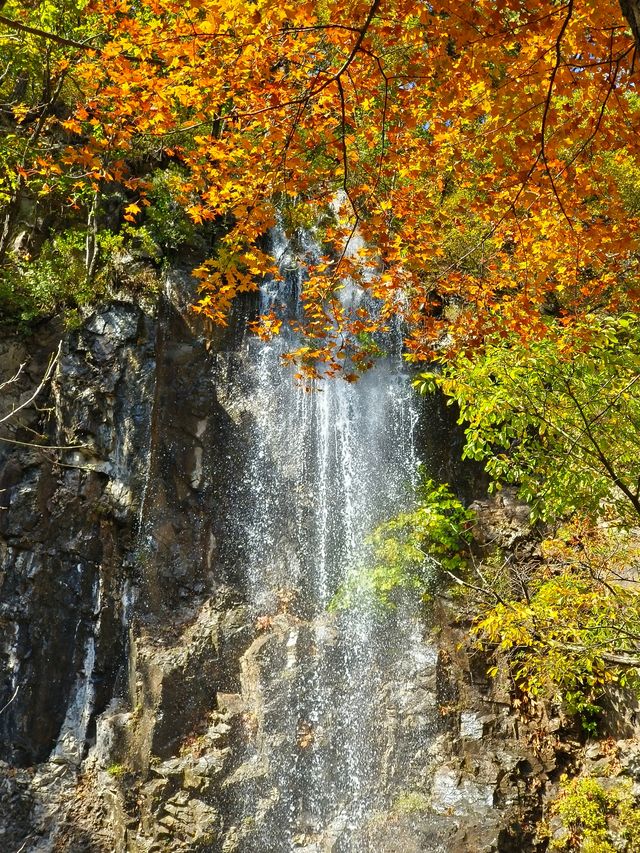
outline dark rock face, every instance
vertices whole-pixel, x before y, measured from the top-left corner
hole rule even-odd
[[[213,808],[212,780],[220,775],[230,747],[224,713],[216,715],[216,692],[237,689],[240,653],[252,642],[238,593],[225,582],[236,561],[220,527],[230,499],[229,460],[243,464],[237,445],[242,432],[216,400],[217,355],[188,310],[192,280],[176,272],[167,282],[156,312],[128,302],[110,303],[69,334],[55,327],[29,346],[16,338],[0,344],[1,383],[19,376],[0,392],[0,419],[24,402],[39,384],[61,337],[63,341],[52,383],[29,405],[1,425],[0,461],[0,849],[85,851],[139,849],[192,849],[193,838],[212,832],[221,821]],[[180,758],[185,739],[200,739],[197,755]]]
[[[16,694],[0,718],[1,757],[23,767],[44,760],[55,746],[79,690],[91,690],[93,711],[100,714],[113,693],[115,678],[124,661],[122,590],[126,575],[131,573],[131,495],[140,480],[148,438],[150,388],[152,384],[153,326],[133,305],[117,304],[91,319],[82,330],[70,335],[63,348],[50,399],[52,411],[44,426],[53,446],[78,446],[67,451],[45,450],[4,442],[1,452],[4,507],[0,516],[3,571],[2,594],[3,658],[0,708]],[[84,745],[73,742],[76,721],[67,719],[69,749],[83,751]],[[12,437],[34,442],[31,427],[21,427]],[[90,657],[91,672],[85,672]]]

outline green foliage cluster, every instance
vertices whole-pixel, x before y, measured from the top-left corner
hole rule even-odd
[[[0,276],[0,321],[26,327],[44,316],[51,315],[63,308],[71,309],[83,306],[96,298],[100,285],[88,282],[84,262],[84,235],[76,230],[67,230],[56,235],[45,243],[38,255],[32,259],[27,255],[16,253],[10,256]]]
[[[152,275],[129,275],[126,281],[116,280],[115,271],[119,257],[126,253],[153,266],[160,260],[162,252],[149,228],[125,223],[117,233],[104,229],[98,232],[96,242],[98,261],[96,273],[92,276],[87,275],[86,260],[86,233],[82,225],[55,232],[45,241],[35,256],[23,251],[13,251],[7,256],[0,272],[0,325],[5,324],[25,331],[42,319],[58,314],[63,316],[68,327],[78,321],[78,310],[93,305],[113,291],[113,286],[138,291],[141,287],[153,295],[157,285]]]
[[[185,211],[184,205],[180,204],[178,200],[182,192],[183,176],[179,169],[170,166],[165,169],[156,169],[152,175],[148,195],[149,205],[145,210],[145,226],[151,238],[162,248],[163,252],[171,254],[184,246],[197,246],[201,243],[202,237]]]
[[[419,488],[416,506],[378,526],[370,537],[372,558],[370,564],[355,569],[348,581],[338,590],[333,602],[333,609],[343,609],[358,604],[393,606],[399,593],[408,591],[425,598],[435,590],[444,572],[463,571],[466,565],[467,548],[473,516],[453,494],[447,486],[426,478]]]
[[[416,790],[407,790],[399,793],[394,800],[392,810],[395,814],[410,815],[428,811],[430,807],[430,799],[424,792]]]
[[[613,176],[628,210],[633,215],[640,215],[640,171],[634,158],[630,155],[625,157],[619,153],[615,158],[610,157],[605,161],[604,168]]]
[[[596,778],[586,776],[565,782],[556,801],[552,804],[551,813],[560,819],[563,831],[550,841],[549,850],[553,853],[567,853],[574,850],[583,853],[634,853],[640,849],[640,815],[631,788],[631,780],[621,780],[605,787]]]
[[[115,778],[120,778],[130,772],[128,768],[124,764],[115,763],[108,766],[107,769],[108,774]]]
[[[418,390],[427,391],[439,386],[460,409],[460,422],[464,424],[466,439],[464,457],[484,462],[496,488],[503,483],[517,483],[521,497],[530,503],[534,518],[550,521],[578,511],[595,516],[608,509],[627,523],[637,522],[640,506],[637,454],[640,437],[640,317],[627,312],[618,316],[590,317],[567,332],[558,322],[550,321],[547,335],[528,341],[513,333],[490,337],[481,353],[459,355],[439,372],[424,373],[417,381]]]
[[[498,648],[509,660],[512,676],[523,692],[530,698],[544,697],[562,700],[567,712],[578,716],[585,730],[595,733],[601,711],[598,703],[607,687],[613,684],[639,689],[640,595],[635,585],[619,583],[625,572],[629,577],[640,569],[638,547],[629,536],[616,530],[595,530],[578,532],[575,526],[545,543],[544,554],[546,561],[530,580],[526,598],[507,597],[494,606],[480,608],[473,631],[484,648]],[[495,676],[499,668],[495,667],[488,672]]]

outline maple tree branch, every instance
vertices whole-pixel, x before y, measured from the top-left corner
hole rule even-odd
[[[308,102],[341,78],[350,66],[357,54],[361,49],[362,43],[370,27],[372,21],[380,5],[381,0],[374,0],[369,10],[366,20],[361,28],[354,29],[359,35],[347,58],[338,70],[320,83],[315,89],[313,87],[303,95],[289,100],[277,105],[265,107],[249,112],[235,114],[236,118],[250,118],[273,110]]]
[[[516,203],[525,189],[531,176],[541,158],[541,154],[540,151],[528,171],[518,190],[516,195],[502,215],[472,247],[461,255],[442,272],[437,276],[436,281],[440,281],[447,275],[458,267],[460,263],[475,252],[478,248],[483,247],[487,240],[491,238],[506,219],[515,208]]]
[[[370,193],[369,198],[374,195],[380,183],[382,174],[382,168],[384,159],[386,140],[387,116],[388,108],[389,86],[390,79],[386,73],[380,57],[375,53],[365,48],[361,48],[361,52],[373,58],[377,65],[380,74],[384,81],[383,106],[382,106],[381,129],[380,140],[381,148],[378,166],[376,182]]]
[[[92,36],[85,42],[81,42],[58,35],[54,33],[30,26],[0,14],[0,23],[11,29],[27,33],[41,37],[63,46],[72,47],[83,50],[91,49],[90,45],[86,42],[96,37]]]
[[[296,115],[291,123],[291,126],[283,147],[282,156],[282,161],[283,183],[286,191],[287,185],[287,176],[286,172],[288,152],[294,138],[296,130],[308,105],[308,101],[302,101],[299,105]]]
[[[525,247],[524,263],[525,264],[524,271],[525,276],[523,288],[523,293],[527,295],[529,283],[529,255]],[[519,235],[521,244],[524,248],[526,244],[522,228],[515,204],[511,205],[513,215],[515,220]]]
[[[286,186],[286,162],[287,154],[297,127],[307,106],[313,98],[333,82],[337,84],[339,95],[341,118],[341,151],[343,166],[343,189],[352,207],[356,219],[355,227],[362,218],[348,188],[348,158],[346,140],[346,101],[342,76],[349,73],[349,68],[358,50],[374,59],[384,81],[383,107],[381,133],[381,147],[376,184],[369,197],[371,197],[380,182],[386,137],[386,119],[388,107],[389,80],[379,57],[371,51],[362,47],[362,43],[381,0],[376,0],[371,7],[366,21],[362,28],[336,25],[336,28],[357,32],[359,37],[350,54],[338,72],[319,86],[297,99],[293,99],[286,103],[278,105],[278,109],[284,106],[297,105],[298,109],[286,138],[282,155],[282,167]],[[334,25],[323,25],[316,27],[297,28],[301,31],[330,28]],[[256,112],[264,112],[277,107],[268,107]],[[245,114],[238,114],[238,117],[246,117],[257,113]],[[347,247],[353,235],[353,231],[347,242]],[[287,30],[284,35],[289,33],[293,30]]]
[[[561,171],[556,175],[556,179],[562,175],[583,153],[596,136],[601,126],[606,110],[607,104],[611,95],[615,90],[617,77],[619,73],[622,60],[631,52],[632,48],[630,48],[624,52],[615,60],[611,60],[612,64],[615,65],[615,69],[611,69],[608,89],[601,105],[596,122],[592,131],[576,153],[563,167]]]
[[[528,20],[491,33],[487,32],[481,33],[481,38],[470,40],[460,47],[468,47],[473,46],[483,41],[506,36],[514,36],[521,30],[526,29],[534,25],[556,16],[563,8],[559,8],[538,17],[533,17]],[[465,20],[458,15],[455,15],[461,20]],[[477,26],[473,28],[480,32]]]
[[[499,126],[483,132],[483,136],[487,137],[496,133],[500,133],[507,128],[518,121],[530,112],[543,106],[545,102],[543,101],[537,101],[516,115],[510,120]]]
[[[355,235],[360,219],[359,215],[354,207],[354,214],[355,220],[350,232],[346,240],[340,256],[337,261],[334,271],[331,278],[330,283],[333,284],[338,277],[341,264],[346,256],[351,241]],[[353,205],[350,198],[349,202]]]
[[[297,27],[289,27],[281,33],[279,37],[282,38],[286,37],[291,34],[296,33],[307,32],[321,30],[337,29],[351,32],[360,33],[359,27],[342,24],[318,24],[316,25],[312,25]]]
[[[338,82],[350,66],[361,47],[362,44],[373,19],[380,5],[381,0],[374,0],[370,8],[366,19],[362,27],[358,31],[359,35],[350,53],[338,71],[314,90],[306,94],[309,99],[317,95],[334,82]]]
[[[100,48],[96,48],[89,43],[99,35],[97,34],[91,35],[84,41],[79,41],[62,36],[55,33],[27,25],[13,19],[0,14],[0,24],[3,24],[10,29],[38,36],[47,40],[66,47],[71,47],[83,51],[96,50],[100,53],[104,53]],[[130,54],[122,54],[123,58],[135,62],[148,62],[155,65],[164,67],[165,63],[152,57],[143,58],[134,56]]]
[[[359,35],[347,59],[340,70],[337,75],[339,77],[345,72],[355,57],[360,48],[375,15],[380,5],[381,0],[374,0],[371,6],[365,22],[359,32]]]
[[[555,43],[556,62],[551,72],[541,125],[541,157],[555,197],[566,220],[573,232],[574,227],[559,196],[556,184],[548,162],[546,147],[546,130],[548,117],[550,109],[556,75],[562,63],[562,42],[573,13],[574,0],[570,0],[567,4],[567,13],[564,19]]]
[[[26,165],[28,152],[38,140],[44,128],[46,120],[52,112],[61,94],[63,86],[69,70],[69,66],[61,72],[56,87],[48,103],[43,105],[35,127],[33,131],[23,154],[22,163],[23,167]]]
[[[346,139],[346,109],[344,89],[342,81],[339,76],[336,81],[339,94],[340,105],[341,125],[340,142],[343,167],[343,189],[355,212],[355,206],[349,194],[348,181],[348,155]]]

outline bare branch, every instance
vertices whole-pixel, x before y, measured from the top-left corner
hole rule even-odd
[[[443,569],[444,573],[450,577],[456,584],[473,590],[493,599],[504,606],[508,606],[506,602],[492,589],[488,589],[475,585],[463,580],[452,572],[446,569]]]
[[[14,692],[12,696],[8,701],[0,710],[0,714],[2,714],[10,705],[16,698],[18,694],[21,685],[17,685]]]
[[[26,362],[23,362],[19,367],[14,376],[4,382],[0,383],[0,392],[4,390],[8,386],[16,382],[19,378],[23,371],[26,366]]]
[[[51,357],[43,378],[35,389],[28,398],[15,407],[7,414],[0,418],[0,425],[7,422],[12,418],[20,411],[26,408],[33,403],[52,376],[61,353],[62,345],[61,340],[56,351]]]

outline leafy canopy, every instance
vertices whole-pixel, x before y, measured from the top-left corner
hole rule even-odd
[[[273,264],[259,239],[276,220],[275,207],[298,209],[290,221],[309,221],[309,212],[333,205],[335,216],[325,231],[325,254],[311,261],[303,292],[304,317],[296,321],[314,342],[297,361],[313,376],[314,359],[341,368],[346,340],[371,335],[397,313],[406,318],[408,351],[415,360],[429,357],[444,322],[459,349],[494,330],[498,316],[507,328],[528,337],[538,334],[544,305],[569,319],[597,307],[633,307],[637,299],[638,211],[621,176],[638,159],[640,103],[633,74],[634,40],[616,0],[525,0],[419,3],[409,0],[288,2],[221,0],[141,0],[133,5],[114,0],[84,4],[54,13],[59,4],[7,2],[0,20],[0,36],[12,49],[9,78],[17,82],[19,65],[47,62],[55,97],[26,98],[11,91],[6,112],[17,142],[4,145],[4,199],[54,193],[87,211],[111,187],[125,188],[122,217],[141,224],[149,202],[145,161],[174,162],[181,170],[172,192],[194,222],[218,222],[224,233],[219,251],[196,268],[203,294],[197,310],[223,324],[235,295],[252,290]],[[339,291],[350,276],[380,301],[380,312],[348,311],[339,301]],[[20,59],[14,46],[30,26],[28,49]],[[264,335],[280,327],[274,318],[264,318]],[[353,352],[356,367],[370,356]]]
[[[445,365],[441,374],[425,373],[416,383],[422,392],[438,385],[460,407],[460,421],[465,427],[466,442],[464,456],[484,462],[495,483],[517,483],[522,497],[531,504],[535,517],[551,521],[577,511],[594,516],[608,510],[627,523],[637,523],[640,506],[640,485],[638,463],[640,435],[640,317],[629,313],[606,317],[593,316],[567,326],[549,322],[551,332],[531,342],[511,333],[488,337],[480,353],[460,354]]]

